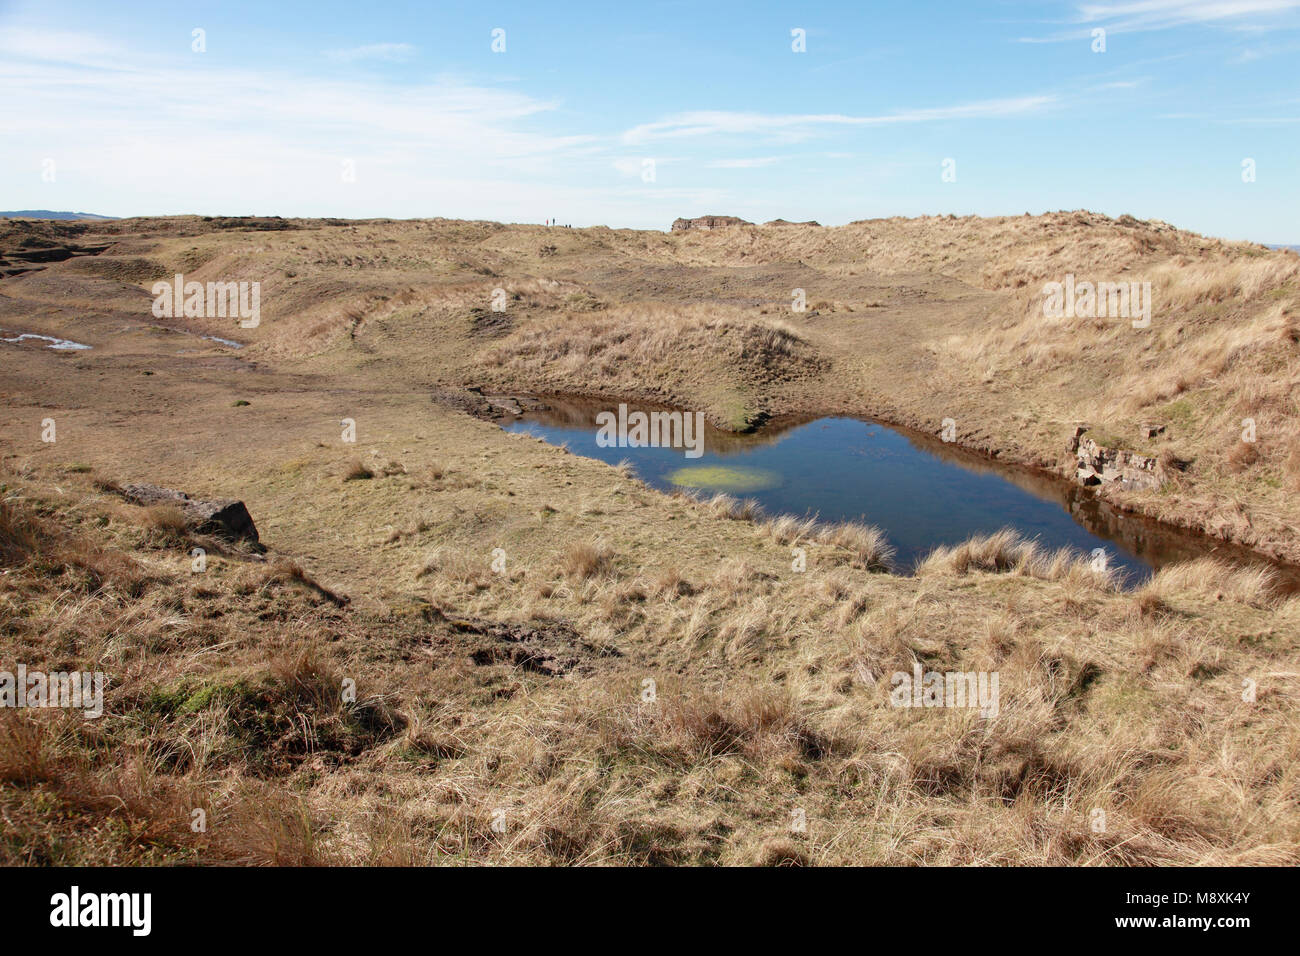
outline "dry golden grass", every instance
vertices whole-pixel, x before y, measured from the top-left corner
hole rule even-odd
[[[577,373],[589,377],[592,364],[605,373],[635,377],[664,362],[688,359],[693,351],[729,354],[776,376],[788,375],[791,367],[811,362],[805,338],[787,323],[768,319],[756,320],[733,317],[717,318],[717,310],[700,307],[670,308],[643,306],[596,317],[571,318],[562,324],[533,325],[487,353],[487,362],[497,366],[544,367],[549,375],[565,376]]]
[[[23,563],[36,552],[44,530],[42,522],[26,510],[6,500],[0,500],[0,565],[7,567]]]
[[[1297,380],[1294,257],[1145,224],[1064,212],[1038,218],[881,220],[834,229],[761,228],[678,235],[443,222],[311,224],[281,233],[215,232],[194,219],[105,224],[107,234],[157,244],[150,256],[189,275],[264,280],[264,321],[239,357],[206,355],[201,372],[135,334],[137,296],[29,293],[32,325],[57,332],[74,311],[112,361],[175,371],[105,390],[94,371],[58,366],[91,399],[66,413],[55,449],[0,439],[19,467],[2,475],[0,625],[6,660],[109,672],[105,716],[0,712],[0,855],[13,863],[488,864],[1293,865],[1300,861],[1295,700],[1300,599],[1280,599],[1267,574],[1204,562],[1168,569],[1131,594],[1077,555],[1048,552],[1004,533],[936,551],[912,578],[880,573],[890,560],[877,532],[781,516],[764,520],[742,502],[664,497],[610,469],[429,404],[429,384],[623,393],[707,409],[715,422],[737,427],[780,412],[872,413],[931,432],[952,416],[964,442],[1047,467],[1069,467],[1062,441],[1079,418],[1126,441],[1148,419],[1169,427],[1138,450],[1191,463],[1168,494],[1117,496],[1141,509],[1262,545],[1293,546],[1300,443],[1291,433]],[[273,558],[214,551],[199,575],[182,541],[157,537],[105,496],[114,479],[164,478],[195,493],[238,494],[248,501]],[[1037,289],[1066,272],[1153,280],[1158,308],[1149,337],[1092,321],[1042,324]],[[917,665],[940,672],[998,672],[999,712],[890,706],[891,681]],[[34,352],[2,373],[16,422],[40,421],[42,407],[64,407],[49,356]],[[1248,416],[1256,420],[1258,462],[1233,472],[1229,458]],[[474,324],[495,286],[509,290],[508,322]],[[834,308],[816,317],[788,312],[794,286]],[[373,480],[340,482],[360,448]],[[335,422],[356,417],[360,444],[339,445]],[[208,810],[207,833],[189,829],[193,809]],[[489,568],[496,546],[510,556],[504,575]],[[791,547],[808,549],[807,571],[792,567]],[[58,463],[91,462],[94,479]]]
[[[1256,607],[1268,608],[1277,600],[1274,571],[1262,565],[1256,568],[1236,568],[1212,558],[1199,560],[1162,569],[1146,587],[1146,592],[1161,595],[1168,593],[1206,597],[1219,601],[1227,600]]]
[[[978,536],[954,546],[939,546],[918,564],[917,574],[952,573],[964,575],[974,571],[1017,574],[1052,581],[1084,582],[1104,588],[1113,586],[1113,572],[1103,567],[1095,567],[1087,557],[1065,548],[1047,552],[1035,542],[1022,540],[1011,529],[1003,529],[990,535]]]
[[[610,567],[614,556],[612,550],[604,543],[576,542],[567,547],[562,556],[561,565],[566,575],[578,578],[591,578],[606,572]]]
[[[141,524],[152,533],[165,540],[180,541],[186,538],[189,526],[186,517],[178,506],[166,504],[158,504],[144,508]]]
[[[852,566],[872,571],[887,571],[891,569],[894,550],[889,544],[884,534],[877,528],[853,522],[840,522],[821,529],[818,534],[818,542],[850,552]]]
[[[770,536],[780,544],[792,544],[811,538],[818,527],[818,523],[815,517],[798,518],[792,515],[779,515],[767,521],[765,527]]]
[[[621,570],[609,545],[581,540],[563,552],[569,587],[540,598],[493,574],[479,591],[445,553],[425,573],[431,591],[475,608],[452,613],[445,600],[377,613],[338,607],[316,588],[288,587],[309,577],[297,566],[233,566],[194,584],[182,548],[139,597],[85,590],[87,583],[25,574],[0,585],[0,618],[30,659],[49,653],[56,633],[87,634],[86,662],[101,659],[125,625],[158,650],[147,662],[115,664],[106,716],[89,726],[76,714],[0,714],[0,805],[13,824],[6,862],[461,863],[1036,864],[1293,863],[1300,859],[1290,767],[1300,743],[1285,693],[1285,621],[1300,622],[1300,602],[1277,603],[1265,577],[1208,563],[1166,570],[1136,596],[1116,591],[1104,576],[1039,557],[1032,546],[1002,533],[931,558],[916,580],[870,573],[850,563],[777,576],[749,560],[728,560],[690,586],[679,563],[652,573]],[[999,715],[889,707],[890,676],[920,661],[937,670],[997,670],[1002,681]],[[521,661],[578,654],[581,664],[566,681],[508,663],[474,664],[493,643],[534,647]],[[771,524],[737,522],[689,501],[683,506],[751,544],[756,560],[771,543]],[[27,504],[10,502],[1,528],[36,528],[26,540],[38,553],[70,533],[53,524],[29,524]],[[625,615],[636,643],[609,630],[610,609]],[[478,608],[517,622],[498,639]],[[427,654],[404,661],[400,648],[427,647],[437,662],[431,687]],[[831,531],[836,547],[853,551],[862,532]],[[1243,704],[1239,684],[1248,676],[1259,684],[1257,703]],[[220,618],[166,610],[177,606],[222,609]],[[13,616],[15,587],[37,616]],[[190,831],[191,812],[206,809],[207,832]],[[677,649],[658,664],[637,648]],[[1105,830],[1093,829],[1094,809],[1106,812]],[[590,649],[563,636],[573,626]],[[1273,626],[1278,639],[1248,641]],[[938,599],[960,585],[960,600]]]
[[[677,308],[643,304],[593,314],[546,315],[545,320],[531,323],[483,353],[483,374],[502,383],[526,378],[537,389],[559,391],[590,391],[596,382],[603,392],[637,393],[648,381],[724,379],[733,386],[752,380],[785,381],[818,371],[824,364],[801,333],[785,322],[764,318],[751,318],[727,308],[690,306]],[[730,428],[746,427],[753,410],[707,403],[703,410],[717,424]]]

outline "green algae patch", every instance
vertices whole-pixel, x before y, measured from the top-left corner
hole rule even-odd
[[[669,474],[667,478],[672,484],[683,487],[729,492],[751,492],[779,486],[782,481],[780,474],[763,469],[716,465],[685,466]]]

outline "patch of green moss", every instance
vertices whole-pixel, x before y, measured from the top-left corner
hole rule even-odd
[[[1189,399],[1182,398],[1171,402],[1159,409],[1160,414],[1174,424],[1186,426],[1192,424],[1195,419],[1195,407]]]
[[[1133,445],[1132,441],[1125,441],[1115,433],[1104,429],[1093,427],[1087,431],[1083,437],[1091,439],[1104,448],[1129,447]]]
[[[750,492],[779,486],[782,480],[777,473],[762,469],[733,466],[713,465],[686,466],[671,472],[667,477],[669,481],[678,486],[728,492]]]
[[[154,689],[141,704],[143,708],[153,713],[168,717],[196,713],[219,703],[245,703],[259,691],[242,677],[229,682],[196,680],[192,678],[184,678],[174,684]]]
[[[761,414],[755,409],[751,408],[742,395],[732,393],[727,395],[717,402],[715,406],[719,414],[720,426],[723,430],[740,433],[752,430],[761,420]]]

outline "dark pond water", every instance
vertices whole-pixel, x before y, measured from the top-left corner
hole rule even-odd
[[[602,447],[598,442],[597,413],[615,411],[618,403],[549,398],[502,427],[566,445],[572,452],[615,464],[626,459],[641,479],[659,489],[694,488],[706,493],[721,492],[757,500],[768,514],[818,515],[822,521],[859,520],[879,527],[897,550],[896,567],[905,572],[933,548],[1008,527],[1050,549],[1069,547],[1091,555],[1099,547],[1129,585],[1139,583],[1165,564],[1212,554],[1237,564],[1266,562],[1253,552],[1118,510],[1081,487],[1045,474],[999,463],[932,438],[853,418],[829,418],[772,426],[742,437],[705,426],[702,456],[688,459],[682,447]],[[629,403],[629,410],[652,411],[652,406]],[[1282,568],[1292,577],[1297,569]]]

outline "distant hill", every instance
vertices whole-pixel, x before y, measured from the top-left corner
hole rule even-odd
[[[118,218],[82,212],[55,211],[49,210],[18,210],[16,211],[0,211],[0,218],[38,219],[53,220],[95,220],[104,221]]]

